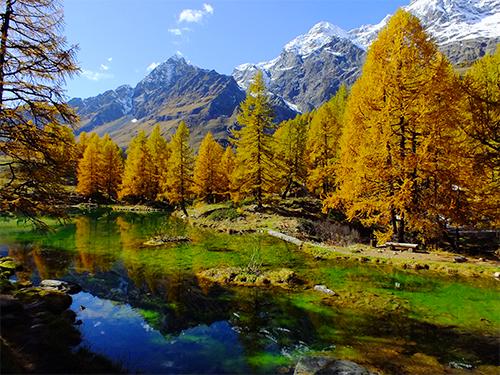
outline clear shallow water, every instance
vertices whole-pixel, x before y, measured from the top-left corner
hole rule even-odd
[[[15,221],[0,219],[0,251],[18,259],[26,269],[17,276],[37,282],[41,279],[58,278],[79,283],[85,291],[74,296],[73,310],[78,313],[84,344],[122,362],[133,371],[144,373],[267,373],[286,372],[301,354],[321,351],[358,360],[368,360],[375,363],[388,347],[399,347],[398,356],[425,355],[444,365],[454,362],[477,367],[484,365],[498,366],[499,342],[493,338],[500,327],[500,293],[495,281],[446,277],[426,271],[405,271],[385,266],[355,264],[338,261],[317,261],[299,251],[295,246],[264,235],[228,236],[190,227],[163,214],[141,214],[98,211],[75,216],[73,221],[64,225],[54,224],[56,231],[49,236],[38,233]],[[246,288],[222,287],[196,277],[199,270],[217,266],[245,266],[257,250],[265,269],[292,268],[305,283],[299,290],[288,291],[278,288]],[[147,246],[143,243],[158,232],[185,235],[192,239],[192,243],[155,247]],[[326,297],[311,288],[322,283],[338,293],[339,297]]]
[[[128,304],[118,303],[96,297],[89,293],[82,292],[74,296],[72,309],[78,312],[78,317],[83,323],[79,326],[85,341],[92,343],[92,349],[112,358],[121,358],[126,367],[133,372],[138,371],[145,373],[165,373],[169,374],[180,373],[249,373],[248,364],[242,359],[243,349],[237,334],[226,321],[214,322],[210,326],[201,325],[181,331],[179,335],[174,337],[164,336],[145,321],[140,309],[134,309]],[[79,306],[85,306],[85,310],[79,311]]]

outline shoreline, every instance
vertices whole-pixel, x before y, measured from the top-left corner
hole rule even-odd
[[[236,218],[219,220],[210,220],[206,213],[226,208],[213,208],[221,205],[205,205],[200,207],[187,209],[190,216],[186,217],[180,212],[176,211],[171,214],[183,219],[191,225],[214,230],[219,232],[238,235],[255,232],[265,232],[270,235],[294,244],[318,260],[329,259],[339,259],[357,262],[385,264],[406,269],[420,270],[424,269],[452,275],[458,274],[468,277],[492,277],[500,281],[500,260],[488,260],[478,256],[464,255],[441,251],[415,250],[417,251],[392,250],[388,248],[374,247],[360,243],[347,246],[339,246],[305,240],[296,237],[290,233],[299,233],[297,226],[297,218],[283,216],[254,211],[254,209],[238,209],[242,215]],[[467,261],[459,262],[454,260],[463,256]]]

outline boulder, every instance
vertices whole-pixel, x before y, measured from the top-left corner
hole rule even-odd
[[[336,358],[321,356],[305,356],[300,359],[295,369],[294,375],[313,375],[317,374],[340,375],[379,375],[376,373],[368,370],[351,361],[345,360],[340,360]]]
[[[330,295],[336,295],[336,294],[333,290],[329,289],[324,285],[315,285],[314,288],[314,290],[319,291],[325,294]]]
[[[459,257],[455,257],[454,260],[455,263],[460,263],[467,262],[467,258],[466,258],[462,256],[457,256]]]
[[[70,294],[76,294],[82,291],[82,287],[77,284],[59,280],[52,280],[42,280],[39,286],[40,289],[48,291],[59,291]]]

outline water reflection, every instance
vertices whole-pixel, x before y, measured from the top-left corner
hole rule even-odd
[[[428,356],[437,356],[443,362],[465,358],[477,364],[497,364],[499,342],[491,336],[499,320],[498,288],[487,285],[477,288],[470,282],[447,281],[429,274],[331,261],[317,262],[302,253],[293,245],[263,236],[228,236],[192,228],[163,214],[144,215],[101,211],[75,217],[73,223],[61,227],[50,237],[29,234],[25,240],[19,228],[10,229],[16,235],[9,239],[8,252],[23,264],[24,270],[18,275],[22,280],[60,278],[80,284],[86,292],[73,297],[75,312],[81,304],[87,308],[78,312],[86,342],[117,359],[123,358],[140,372],[185,373],[268,373],[285,372],[293,359],[305,352],[327,349],[339,353],[349,349],[357,355],[374,363],[385,349],[383,361],[395,361],[400,356],[422,353]],[[260,250],[264,266],[268,268],[289,267],[309,281],[309,285],[292,292],[276,289],[222,287],[197,276],[198,271],[220,265],[245,266],[255,248]],[[193,242],[154,247],[143,245],[151,236],[159,234],[187,235]],[[327,297],[313,290],[314,284],[324,284],[338,292],[337,297]],[[450,325],[469,330],[464,334]]]

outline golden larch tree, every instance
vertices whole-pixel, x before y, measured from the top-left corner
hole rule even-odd
[[[328,102],[318,109],[311,121],[308,134],[307,143],[307,151],[308,173],[307,184],[310,192],[315,192],[323,196],[332,191],[335,181],[334,170],[334,166],[338,156],[339,141],[342,131],[345,109],[347,104],[348,92],[346,86],[342,85],[334,97]]]
[[[362,75],[352,88],[346,111],[344,129],[340,142],[340,160],[336,167],[337,190],[324,201],[324,209],[343,208],[349,219],[358,218],[366,225],[374,224],[386,226],[385,237],[397,233],[396,239],[402,243],[407,231],[430,238],[446,227],[447,217],[442,216],[453,203],[454,187],[461,185],[458,176],[455,172],[460,166],[455,139],[460,136],[457,126],[459,113],[456,81],[451,66],[439,53],[435,44],[424,30],[418,19],[409,13],[399,9],[371,45]]]
[[[469,216],[472,224],[488,221],[493,226],[500,227],[500,44],[496,53],[492,55],[486,55],[474,64],[461,81],[461,86],[464,92],[464,109],[465,117],[461,127],[467,135],[468,143],[468,153],[473,170],[467,185],[468,190],[472,192],[473,202]]]
[[[249,87],[246,100],[241,104],[237,119],[241,129],[232,131],[234,137],[233,141],[237,148],[237,167],[234,177],[234,182],[241,196],[253,195],[258,201],[261,206],[264,193],[271,191],[275,186],[276,176],[273,161],[273,139],[270,133],[275,127],[272,121],[273,117],[273,112],[262,72],[258,71]]]
[[[224,177],[222,169],[221,162],[224,152],[224,150],[221,145],[214,140],[210,132],[209,131],[200,145],[198,155],[196,158],[194,169],[194,182],[193,189],[197,196],[210,203],[215,203],[217,196],[223,191]]]
[[[278,128],[274,134],[276,147],[274,160],[277,170],[280,174],[280,179],[275,182],[280,184],[282,192],[282,198],[285,199],[294,185],[304,186],[306,182],[308,172],[306,158],[306,149],[308,128],[309,124],[307,120],[310,115],[307,114],[303,115],[298,115],[293,119],[283,122]]]
[[[78,177],[77,191],[84,196],[90,196],[98,194],[102,191],[102,161],[100,139],[94,132],[92,135],[96,135],[89,138],[82,158],[79,160],[77,177]]]
[[[100,173],[101,177],[101,186],[102,192],[107,198],[117,199],[123,174],[124,164],[124,158],[122,150],[115,144],[111,138],[106,134],[101,143],[101,169]]]
[[[170,151],[170,156],[168,162],[168,169],[163,184],[163,195],[172,203],[178,203],[181,209],[186,216],[188,215],[186,210],[185,201],[192,194],[193,178],[193,163],[194,165],[193,149],[189,146],[190,136],[189,130],[183,121],[181,121],[175,134],[171,138],[169,145]]]
[[[74,130],[78,123],[78,117],[73,109],[67,104],[63,86],[66,78],[71,77],[79,72],[76,62],[76,46],[67,47],[66,39],[61,33],[64,27],[64,21],[61,0],[7,0],[0,3],[0,153],[0,210],[16,212],[27,216],[39,224],[44,225],[36,218],[43,213],[62,215],[68,193],[62,184],[68,167],[73,168],[73,163],[69,165],[57,164],[64,160],[59,153],[58,143],[65,145],[69,154],[74,146],[74,139],[68,138],[64,125],[68,125]]]
[[[129,148],[127,151],[127,157],[125,161],[124,171],[120,188],[119,199],[123,199],[125,198],[140,201],[144,201],[149,199],[147,192],[148,192],[148,181],[149,183],[147,167],[148,153],[146,142],[147,142],[145,129],[143,129],[136,137],[132,138]]]
[[[161,135],[161,131],[159,125],[156,125],[147,140],[146,145],[147,150],[146,159],[146,173],[148,181],[146,195],[154,200],[158,199],[162,191],[161,184],[167,169],[167,163],[169,156],[169,148],[166,139]]]

